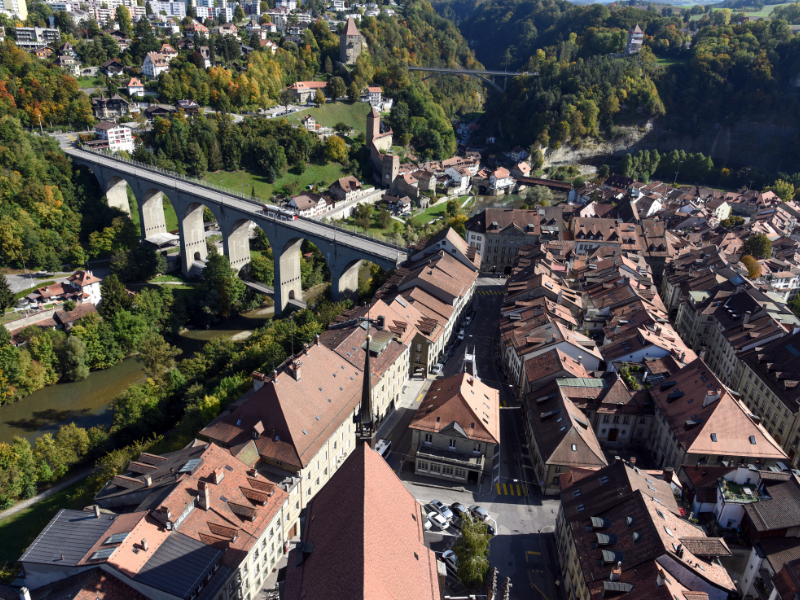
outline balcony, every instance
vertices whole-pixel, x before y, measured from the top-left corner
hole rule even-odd
[[[742,504],[749,503],[755,503],[768,497],[761,493],[753,485],[741,485],[729,482],[724,486],[724,479],[720,479],[718,485],[723,498],[725,502]]]
[[[471,470],[483,470],[485,458],[484,455],[476,453],[468,454],[452,450],[441,448],[437,448],[423,442],[418,448],[416,455],[417,459],[431,460],[436,462],[449,464]]]

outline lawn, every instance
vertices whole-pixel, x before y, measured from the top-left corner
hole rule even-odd
[[[101,77],[96,77],[94,78],[78,78],[77,81],[80,89],[92,88],[99,87],[105,87],[105,78]]]
[[[175,231],[179,229],[178,218],[172,205],[165,195],[163,206],[167,231]],[[131,220],[140,228],[140,216],[138,208],[138,204],[133,194],[132,190],[129,185],[128,190],[128,195],[129,205],[131,212]]]
[[[272,198],[273,194],[288,185],[294,183],[298,184],[297,192],[307,186],[316,183],[327,186],[345,175],[340,163],[329,163],[324,165],[314,165],[308,166],[302,175],[297,175],[294,169],[291,169],[272,184],[267,183],[265,175],[255,174],[242,170],[234,172],[221,171],[213,173],[207,173],[204,179],[209,182],[236,191],[243,191],[248,197],[253,189],[259,198],[267,200]]]
[[[421,224],[425,224],[430,222],[439,217],[444,217],[447,206],[447,202],[443,202],[431,207],[420,213],[413,215],[413,218]]]
[[[344,122],[360,132],[366,132],[366,116],[370,109],[370,104],[365,102],[350,103],[349,101],[339,101],[335,103],[328,103],[321,107],[309,108],[285,117],[280,117],[299,124],[303,118],[309,114],[323,127],[333,127],[340,122]]]
[[[686,60],[673,57],[659,57],[657,61],[660,67],[668,67],[674,65],[679,65],[686,64]]]
[[[767,5],[758,11],[746,9],[732,9],[734,13],[741,12],[745,12],[747,16],[759,18],[767,18],[776,7],[785,6],[792,3],[783,3],[781,4]],[[699,20],[704,15],[701,14],[697,15],[692,15],[689,20],[695,21]],[[712,12],[715,10],[720,10],[720,8],[712,8]]]

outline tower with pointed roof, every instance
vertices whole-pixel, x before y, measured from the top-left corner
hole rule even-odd
[[[356,436],[361,443],[369,445],[373,450],[375,446],[376,426],[373,410],[371,384],[370,349],[371,337],[368,333],[366,337],[365,360],[361,401],[358,413],[354,417],[354,421],[356,425]]]
[[[362,37],[355,23],[354,18],[349,17],[345,29],[340,35],[340,61],[345,64],[350,65],[355,64],[362,51]]]

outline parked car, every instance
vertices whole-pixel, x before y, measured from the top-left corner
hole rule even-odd
[[[432,524],[429,518],[428,518],[424,520],[424,529],[427,531],[431,529],[432,525]]]
[[[444,530],[448,528],[450,523],[445,517],[438,513],[432,513],[429,518],[428,521],[432,523],[440,530]]]
[[[462,517],[468,514],[468,510],[466,506],[458,502],[453,503],[449,506],[453,513],[454,513],[460,517]]]
[[[485,521],[490,518],[489,513],[485,509],[478,505],[473,505],[468,508],[471,514],[476,518],[481,521]]]
[[[457,570],[456,565],[456,556],[452,550],[446,550],[442,555],[442,559],[448,567],[449,566],[454,572]]]
[[[431,369],[431,373],[435,375],[441,372],[441,371],[443,367],[442,363],[436,363]]]
[[[445,504],[438,500],[433,500],[430,502],[430,506],[446,519],[449,520],[453,518],[453,513]]]

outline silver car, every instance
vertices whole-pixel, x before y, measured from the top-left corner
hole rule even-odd
[[[441,516],[450,521],[454,516],[452,512],[445,504],[438,500],[432,500],[429,505],[435,509]]]
[[[471,514],[476,518],[481,521],[487,521],[490,517],[489,513],[485,509],[478,505],[473,505],[468,508]]]

